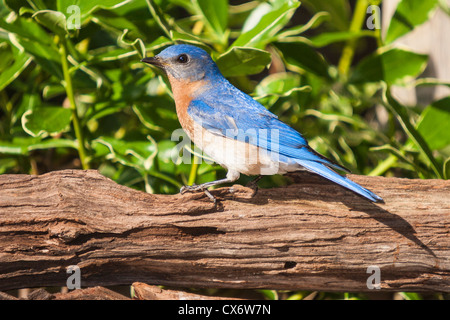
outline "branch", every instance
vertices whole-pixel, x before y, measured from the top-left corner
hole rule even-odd
[[[350,175],[351,179],[383,197],[386,203],[381,205],[371,203],[353,193],[316,176],[304,173],[293,175],[294,184],[274,189],[261,189],[254,198],[250,189],[238,185],[211,191],[220,201],[217,208],[203,193],[179,195],[151,195],[119,185],[95,171],[64,170],[38,176],[22,175],[0,175],[0,290],[45,286],[65,286],[68,275],[65,269],[70,265],[79,265],[82,287],[117,285],[139,282],[176,287],[239,288],[258,288],[357,292],[370,291],[366,283],[371,274],[366,272],[369,266],[380,267],[381,290],[390,291],[437,291],[450,292],[450,208],[449,204],[450,180],[414,180]]]
[[[136,299],[143,300],[243,300],[241,299],[227,297],[213,296],[207,296],[176,290],[161,289],[161,288],[157,286],[153,286],[138,282],[132,284],[132,288],[134,292]]]

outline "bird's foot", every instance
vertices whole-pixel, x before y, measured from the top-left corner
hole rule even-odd
[[[186,193],[187,192],[194,192],[206,190],[205,189],[202,185],[198,185],[194,184],[191,186],[185,186],[181,187],[180,192],[182,194]]]
[[[211,194],[207,188],[201,185],[195,185],[195,184],[191,186],[184,186],[180,189],[180,193],[183,194],[187,192],[192,192],[190,193],[196,192],[203,191],[208,198],[216,205],[217,203],[217,199]]]
[[[250,182],[245,186],[253,190],[253,192],[251,196],[252,197],[256,196],[257,192],[258,192],[259,188],[257,184],[257,183]]]
[[[252,197],[256,196],[257,193],[259,189],[258,185],[258,181],[261,180],[262,176],[258,176],[258,177],[248,183],[247,183],[246,187],[251,188],[253,191]]]

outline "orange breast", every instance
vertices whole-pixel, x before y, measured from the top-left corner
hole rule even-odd
[[[193,99],[195,93],[200,91],[206,87],[206,81],[200,80],[201,81],[190,82],[176,79],[169,74],[169,80],[171,84],[173,94],[176,106],[177,115],[181,125],[188,135],[192,138],[194,131],[194,123],[192,119],[188,114],[187,111],[190,104]]]

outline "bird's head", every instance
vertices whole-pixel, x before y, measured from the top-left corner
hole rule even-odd
[[[215,63],[206,51],[196,46],[181,44],[183,45],[174,45],[167,48],[154,57],[143,58],[141,61],[158,67],[169,75],[177,80],[192,81],[197,81],[209,76],[213,76],[220,73]]]

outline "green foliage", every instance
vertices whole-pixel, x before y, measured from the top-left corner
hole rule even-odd
[[[363,28],[369,1],[358,0],[353,10],[347,0],[325,1],[305,1],[302,8],[298,0],[243,1],[237,5],[225,0],[139,0],[131,1],[109,0],[96,1],[48,0],[22,1],[4,0],[0,6],[0,100],[2,111],[0,122],[0,172],[42,172],[67,167],[97,168],[104,174],[123,184],[151,192],[176,193],[182,184],[206,181],[224,175],[224,170],[212,163],[184,164],[174,151],[178,141],[171,135],[179,126],[167,78],[138,62],[145,55],[153,55],[173,43],[189,43],[203,47],[211,53],[223,74],[244,91],[252,95],[283,120],[305,134],[313,147],[357,173],[428,178],[447,178],[449,169],[450,137],[446,125],[450,119],[449,100],[445,98],[428,106],[405,107],[390,95],[390,85],[440,85],[435,79],[415,80],[427,65],[427,56],[388,45],[393,41],[426,21],[438,5],[438,1],[401,0],[383,40],[379,31]],[[264,179],[267,186],[280,183],[277,177]],[[310,16],[309,20],[299,19],[299,14]],[[362,49],[369,42],[373,50]],[[353,59],[358,50],[360,58]],[[183,150],[194,150],[191,145]]]
[[[121,184],[154,193],[176,193],[183,184],[210,181],[224,175],[224,169],[212,163],[181,163],[181,153],[174,152],[179,137],[171,134],[180,127],[168,81],[156,71],[140,63],[142,56],[151,56],[173,43],[187,43],[201,46],[210,52],[225,76],[307,137],[312,147],[356,173],[417,178],[448,178],[450,174],[450,97],[435,101],[428,106],[405,107],[391,95],[391,85],[416,86],[444,84],[435,79],[417,79],[427,65],[428,56],[390,46],[393,41],[428,20],[440,1],[433,0],[401,0],[383,39],[378,29],[365,29],[367,7],[374,3],[367,0],[357,0],[353,10],[348,0],[306,0],[301,7],[298,0],[242,1],[238,4],[227,0],[75,0],[2,0],[0,8],[0,173],[41,173],[66,167],[94,168]],[[278,176],[262,180],[267,187],[282,183]],[[277,292],[267,290],[262,293],[268,298],[277,299]],[[310,293],[296,292],[289,299],[302,299]],[[419,296],[405,294],[405,298],[412,299]],[[194,149],[188,144],[183,151]]]
[[[422,24],[428,20],[436,7],[439,1],[440,0],[430,0],[426,1],[416,0],[410,0],[406,1],[401,1],[398,6],[390,23],[385,41],[386,43],[390,43],[399,37],[413,30],[417,26]]]

